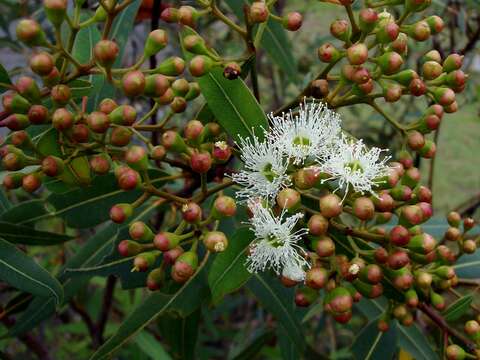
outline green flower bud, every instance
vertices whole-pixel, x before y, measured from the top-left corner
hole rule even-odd
[[[185,64],[184,60],[178,57],[170,57],[163,61],[154,71],[155,74],[162,74],[168,76],[176,76],[182,74],[185,68]]]
[[[148,169],[149,165],[148,155],[147,151],[144,147],[135,145],[128,148],[125,154],[125,160],[128,165],[135,170],[140,171],[144,171]]]
[[[132,125],[135,121],[137,116],[137,112],[133,106],[127,105],[122,105],[114,109],[109,115],[108,113],[108,118],[110,122],[115,124],[128,126]]]
[[[121,203],[113,206],[110,210],[110,217],[113,222],[118,223],[122,223],[133,214],[133,210],[134,210],[131,204],[125,203]]]
[[[170,82],[166,76],[158,74],[150,75],[145,78],[145,84],[144,93],[146,96],[156,98],[162,96],[169,88]]]
[[[44,0],[43,2],[46,15],[48,19],[55,27],[59,28],[63,22],[66,16],[67,4],[67,0]]]
[[[167,45],[168,41],[168,37],[166,31],[161,29],[157,29],[149,33],[146,41],[144,51],[144,55],[147,57],[153,56],[161,50]]]
[[[19,22],[16,28],[16,32],[17,38],[23,42],[27,45],[32,46],[39,46],[44,45],[47,43],[46,39],[45,34],[38,23],[34,20],[28,19],[23,19],[19,21]]]
[[[129,233],[132,238],[133,239],[139,242],[145,243],[149,243],[152,242],[155,236],[151,229],[143,222],[141,221],[134,221],[129,227]]]

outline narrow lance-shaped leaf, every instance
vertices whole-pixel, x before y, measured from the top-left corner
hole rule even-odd
[[[302,332],[302,328],[296,315],[293,300],[294,296],[293,289],[288,289],[284,287],[276,280],[264,274],[255,274],[247,284],[248,289],[252,291],[257,298],[266,309],[275,316],[280,325],[285,328],[285,333],[302,354],[304,347],[304,338]]]
[[[227,132],[231,136],[237,141],[241,138],[246,138],[255,135],[261,139],[264,135],[264,129],[268,129],[268,124],[266,116],[264,112],[253,95],[243,81],[239,78],[233,80],[229,80],[224,77],[222,69],[218,67],[214,67],[211,71],[196,79],[199,84],[202,93],[210,108],[218,122]],[[197,34],[192,28],[185,27],[181,34],[182,39],[188,35]]]
[[[361,360],[375,360],[392,359],[396,353],[397,341],[397,327],[395,321],[390,323],[390,329],[386,332],[379,331],[377,325],[378,319],[372,321],[359,333],[352,346],[352,351],[356,359]]]
[[[63,296],[63,289],[59,282],[54,278],[43,268],[39,265],[31,258],[19,250],[13,245],[6,241],[0,238],[0,278],[14,287],[32,294],[44,297],[54,297],[57,304],[61,303]]]
[[[212,295],[212,300],[215,304],[219,303],[223,296],[238,289],[249,279],[251,275],[247,270],[245,266],[246,256],[246,250],[253,239],[254,235],[248,228],[241,228],[233,235],[229,242],[229,245],[225,251],[216,255],[209,272],[208,280]]]
[[[97,360],[105,358],[132,338],[156,318],[165,312],[174,310],[181,313],[184,317],[191,313],[199,306],[206,296],[205,288],[201,279],[203,268],[206,262],[203,261],[201,266],[195,275],[182,285],[178,291],[171,295],[164,294],[159,292],[154,293],[150,296],[126,318],[117,331],[93,354],[90,360]]]

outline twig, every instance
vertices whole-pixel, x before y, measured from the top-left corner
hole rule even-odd
[[[102,307],[98,319],[96,327],[97,327],[96,338],[97,343],[100,345],[104,342],[104,332],[110,311],[113,301],[113,296],[117,279],[115,276],[111,275],[107,278],[107,282],[103,298]]]

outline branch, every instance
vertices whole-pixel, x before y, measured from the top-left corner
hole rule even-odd
[[[98,344],[102,344],[104,341],[103,335],[113,301],[113,296],[117,279],[115,276],[110,275],[107,279],[107,282],[103,298],[102,308],[100,312],[96,327],[97,329],[96,336],[96,340]]]
[[[455,329],[449,326],[448,324],[442,316],[434,310],[428,305],[424,303],[419,303],[418,308],[424,313],[442,330],[455,338],[462,343],[466,347],[469,352],[473,352],[476,350],[476,346],[474,342],[467,338],[462,334]]]

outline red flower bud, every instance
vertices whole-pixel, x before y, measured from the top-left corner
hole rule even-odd
[[[151,32],[148,36],[145,44],[144,51],[145,57],[149,57],[154,55],[164,48],[167,44],[168,40],[167,31],[160,29],[156,29]]]
[[[261,23],[267,21],[269,14],[269,10],[267,6],[264,2],[255,2],[250,6],[249,13],[249,19],[254,23]]]
[[[368,47],[363,43],[356,43],[348,48],[347,51],[347,58],[351,65],[359,65],[365,63],[368,58]]]
[[[335,61],[340,57],[340,53],[333,45],[329,43],[325,43],[319,47],[317,51],[318,57],[322,62],[329,63]]]
[[[315,214],[310,217],[310,218],[308,222],[308,226],[309,232],[310,234],[318,236],[326,234],[328,227],[329,223],[327,219],[323,216],[319,214]]]
[[[396,250],[388,256],[387,263],[389,267],[390,268],[395,270],[400,269],[404,267],[409,264],[410,260],[410,259],[406,251],[402,250]]]
[[[196,19],[199,15],[197,11],[193,7],[189,6],[181,6],[178,10],[178,20],[181,24],[186,25],[192,27],[195,25],[195,21]]]
[[[341,214],[343,210],[343,206],[342,205],[341,200],[337,195],[333,194],[329,194],[324,196],[320,199],[320,210],[321,214],[327,218],[330,218],[335,217]]]
[[[55,65],[54,62],[53,58],[49,53],[45,52],[40,52],[40,53],[33,55],[30,60],[30,66],[32,70],[32,71],[41,76],[45,76],[49,74],[53,69]]]
[[[320,236],[315,245],[315,250],[318,256],[323,257],[329,257],[335,254],[335,243],[330,237],[323,235],[321,236]]]
[[[108,129],[110,125],[110,121],[108,116],[104,113],[95,111],[97,112],[93,112],[87,116],[87,122],[88,126],[93,132],[98,133],[105,133]]]
[[[181,209],[182,213],[182,216],[185,221],[189,223],[196,223],[200,221],[202,217],[202,209],[197,203],[191,202],[188,203],[183,205]]]
[[[93,53],[96,61],[102,66],[107,67],[111,67],[115,61],[119,53],[119,48],[117,44],[113,41],[109,40],[100,40],[94,47]]]
[[[44,173],[48,176],[54,177],[57,176],[63,172],[64,168],[64,163],[62,159],[51,155],[46,157],[42,160],[41,168]]]
[[[206,173],[211,168],[212,164],[212,159],[210,154],[206,152],[195,152],[191,155],[190,162],[190,166],[193,171],[199,173]]]
[[[396,40],[399,34],[400,30],[399,26],[394,22],[392,21],[388,21],[380,26],[377,31],[376,36],[376,41],[382,44],[387,44],[392,42]]]
[[[220,219],[224,217],[233,217],[236,213],[237,209],[235,201],[232,197],[221,195],[216,198],[213,205],[212,214],[216,219]]]
[[[389,236],[390,241],[393,245],[402,247],[407,245],[409,243],[410,239],[410,234],[408,230],[403,226],[399,225],[395,225],[391,230]]]
[[[443,71],[447,73],[451,72],[452,71],[460,69],[463,63],[463,60],[464,56],[462,55],[456,54],[454,53],[447,56],[443,63]]]
[[[100,155],[96,155],[91,158],[89,162],[91,168],[93,172],[99,175],[103,175],[108,173],[110,169],[110,160],[108,156],[109,155],[105,155],[101,154]]]
[[[133,213],[133,208],[131,204],[125,203],[120,203],[122,204],[117,204],[113,206],[110,210],[110,217],[113,222],[117,223],[121,223],[125,222],[127,218],[131,216]]]
[[[171,102],[170,105],[170,107],[174,113],[179,113],[184,112],[187,106],[187,103],[184,97],[175,96]]]
[[[38,189],[41,185],[41,182],[39,174],[35,173],[30,173],[32,174],[25,175],[22,180],[22,187],[26,192],[31,193]]]
[[[386,53],[374,59],[375,63],[381,68],[382,73],[389,75],[393,74],[399,71],[404,62],[402,57],[398,53],[391,51]]]
[[[366,33],[369,33],[375,26],[378,20],[378,14],[374,9],[368,8],[364,8],[360,10],[359,15],[359,26],[362,31]]]
[[[168,7],[162,11],[161,15],[161,19],[166,22],[169,23],[171,23],[178,22],[179,18],[178,11],[178,9],[172,7]]]
[[[297,209],[301,202],[301,196],[299,192],[295,190],[290,188],[287,188],[282,190],[277,194],[276,201],[278,205],[281,209],[286,209],[292,211]]]
[[[345,42],[349,40],[351,34],[351,30],[348,21],[344,20],[337,20],[333,21],[330,27],[330,33],[336,38],[340,40]]]
[[[423,147],[425,143],[425,139],[423,135],[419,132],[414,130],[415,131],[412,131],[408,132],[407,140],[409,147],[413,150],[418,150]]]
[[[360,197],[356,199],[355,200],[352,207],[354,215],[359,219],[365,221],[369,220],[373,218],[375,214],[375,209],[374,204],[370,198],[364,197]]]
[[[32,46],[38,45],[42,45],[46,43],[45,35],[40,26],[35,20],[29,19],[23,19],[18,22],[16,29],[17,38],[26,44]]]
[[[314,267],[312,268],[306,272],[306,275],[305,282],[307,286],[313,289],[319,289],[324,288],[329,278],[329,276],[328,271],[324,268],[318,267]]]
[[[206,248],[211,252],[221,252],[225,251],[228,245],[228,240],[226,236],[223,232],[217,231],[211,231],[204,235],[203,242]]]
[[[59,131],[63,131],[72,128],[74,121],[73,114],[66,109],[64,108],[59,108],[53,113],[52,118],[52,123],[53,127],[57,129]]]
[[[411,81],[409,85],[409,89],[410,93],[414,96],[421,96],[425,94],[427,90],[425,83],[421,80],[422,79],[417,78]]]
[[[289,12],[283,19],[282,23],[284,28],[290,31],[297,31],[302,26],[303,18],[301,14],[297,12]]]
[[[125,94],[130,97],[133,97],[141,95],[145,89],[146,83],[144,74],[141,71],[135,70],[127,73],[123,76],[122,81],[122,88]]]

